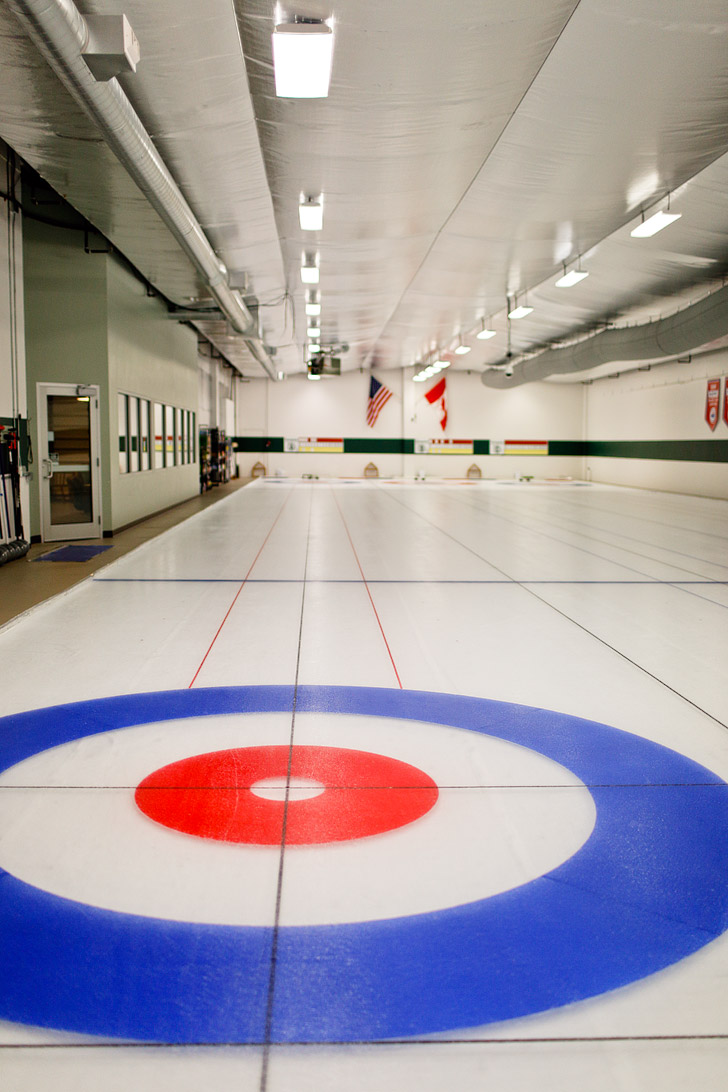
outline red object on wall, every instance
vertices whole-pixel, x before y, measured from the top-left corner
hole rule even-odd
[[[719,417],[720,402],[721,378],[708,379],[707,387],[705,415],[705,419],[711,430],[715,430]]]
[[[440,424],[443,431],[445,430],[448,417],[446,399],[446,377],[444,377],[434,385],[430,390],[425,393],[425,398],[431,405],[440,400],[441,414]]]

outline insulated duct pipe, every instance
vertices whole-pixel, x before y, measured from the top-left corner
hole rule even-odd
[[[97,82],[83,59],[83,51],[88,44],[89,32],[86,22],[71,0],[7,0],[7,4],[17,17],[41,53],[75,100],[97,125],[109,146],[142,192],[163,220],[205,281],[233,329],[243,335],[249,348],[271,379],[277,379],[273,363],[255,329],[252,317],[244,303],[229,287],[227,269],[215,252],[117,80],[113,78],[106,82]]]
[[[547,350],[521,363],[514,363],[514,374],[510,376],[494,368],[485,371],[480,378],[488,388],[507,389],[532,381],[543,379],[553,374],[578,373],[606,363],[622,361],[654,360],[678,355],[695,349],[728,334],[728,285],[699,301],[668,317],[637,326],[605,330],[572,346]],[[509,361],[503,360],[500,365],[505,365]]]

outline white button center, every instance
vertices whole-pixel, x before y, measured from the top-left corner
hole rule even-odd
[[[259,780],[251,786],[251,792],[257,796],[262,798],[281,801],[285,798],[286,777],[271,777]],[[314,780],[300,777],[292,777],[290,781],[289,800],[301,800],[311,798],[319,795],[325,791],[326,786]]]

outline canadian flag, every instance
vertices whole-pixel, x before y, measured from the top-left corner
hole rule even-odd
[[[424,396],[431,405],[439,401],[442,415],[440,421],[441,428],[444,431],[446,427],[448,418],[446,398],[446,377],[442,377]]]

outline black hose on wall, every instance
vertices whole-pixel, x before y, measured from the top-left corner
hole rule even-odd
[[[0,434],[0,478],[2,482],[2,498],[4,521],[9,533],[15,535],[14,539],[0,544],[0,565],[24,556],[28,553],[30,545],[23,537],[22,517],[20,501],[20,477],[18,451],[18,435],[16,430],[3,428]]]

